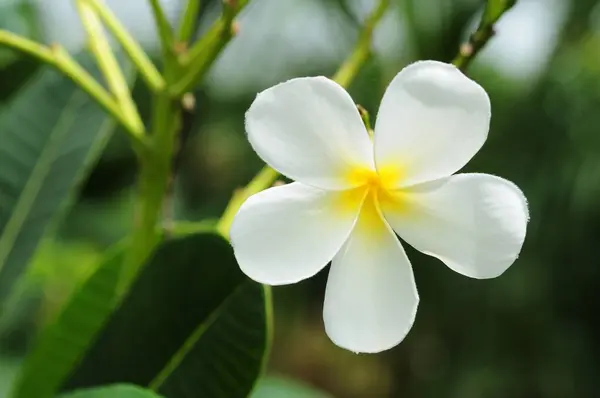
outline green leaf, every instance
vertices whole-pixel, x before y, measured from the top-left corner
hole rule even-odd
[[[250,280],[241,273],[233,255],[233,250],[225,240],[216,234],[204,233],[170,240],[161,245],[143,271],[125,299],[104,328],[99,338],[65,386],[66,390],[112,383],[123,382],[146,386],[170,398],[211,397],[246,397],[250,392],[263,367],[270,338],[270,290]]]
[[[60,398],[160,398],[162,397],[150,390],[131,385],[123,384],[118,384],[105,387],[86,389],[79,390],[72,393],[61,395]]]
[[[34,347],[27,357],[13,389],[13,396],[17,398],[40,397],[38,398],[53,397],[59,388],[95,337],[104,323],[118,303],[117,287],[126,247],[125,243],[120,243],[111,248],[96,271],[75,291],[54,321],[48,325],[39,338]]]
[[[50,69],[44,69],[1,110],[0,119],[0,301],[4,302],[15,281],[19,278],[46,231],[73,197],[74,192],[98,157],[115,128],[115,124],[98,105],[66,78]]]
[[[268,289],[247,279],[239,270],[229,244],[219,236],[211,233],[201,233],[164,242],[145,266],[129,293],[98,335],[99,327],[108,317],[117,302],[116,286],[119,278],[122,250],[116,249],[89,279],[71,298],[55,322],[45,330],[25,363],[14,398],[50,398],[75,363],[81,361],[64,386],[63,391],[114,383],[131,383],[149,387],[171,398],[223,395],[229,397],[247,397],[264,364],[270,338],[270,297]],[[86,348],[95,340],[82,361]]]

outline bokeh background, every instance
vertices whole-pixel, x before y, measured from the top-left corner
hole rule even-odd
[[[276,333],[268,373],[310,385],[333,397],[567,398],[600,396],[600,264],[598,250],[600,239],[600,0],[519,0],[496,27],[497,34],[469,69],[468,73],[488,90],[494,112],[488,142],[465,170],[496,174],[518,183],[530,201],[531,220],[521,257],[503,276],[492,280],[471,280],[452,272],[440,263],[408,248],[422,299],[415,325],[403,344],[381,355],[355,355],[333,346],[324,333],[321,314],[327,270],[299,285],[274,288]],[[374,0],[252,0],[239,20],[240,32],[215,65],[204,84],[197,89],[197,112],[186,120],[189,137],[182,153],[174,205],[176,218],[194,220],[219,216],[233,189],[246,183],[262,165],[244,138],[243,115],[257,92],[290,77],[321,74],[331,75],[353,46],[362,20],[374,4]],[[33,336],[49,320],[74,286],[89,274],[105,248],[127,233],[131,218],[131,192],[136,166],[123,134],[116,134],[84,186],[79,199],[59,225],[57,235],[48,238],[37,252],[27,278],[19,287],[21,293],[0,323],[0,398],[5,392]],[[375,54],[349,89],[355,100],[374,114],[387,83],[407,63],[420,59],[452,60],[462,39],[475,27],[482,10],[483,0],[397,0],[374,35]],[[85,38],[70,0],[0,0],[0,27],[46,42],[61,41],[73,54],[84,50]],[[39,69],[39,64],[0,48],[0,110]],[[106,1],[150,52],[157,49],[156,37],[146,0],[110,0]],[[217,1],[204,1],[199,18],[200,32],[219,14]],[[179,0],[163,0],[168,14],[175,22],[183,3]],[[140,83],[134,91],[143,111],[147,113],[148,95]]]

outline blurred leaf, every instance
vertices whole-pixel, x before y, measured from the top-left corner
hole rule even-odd
[[[39,32],[37,28],[39,25],[36,20],[36,12],[34,2],[19,0],[14,0],[0,5],[0,29],[4,29],[29,38],[37,38]],[[19,58],[19,54],[11,50],[0,47],[0,70],[7,65]]]
[[[4,357],[0,359],[0,397],[9,397],[9,394],[12,383],[18,372],[20,363],[20,360]]]
[[[119,273],[126,246],[122,244],[118,244],[109,251],[96,271],[76,290],[57,317],[55,321],[44,330],[33,349],[26,359],[14,388],[13,397],[52,397],[61,385],[93,340],[106,320],[117,305],[117,286],[119,278]]]
[[[121,305],[106,324],[97,340],[67,383],[64,390],[114,383],[131,383],[148,387],[171,398],[206,397],[247,397],[263,368],[270,339],[270,295],[268,289],[247,279],[240,271],[228,243],[218,235],[206,233],[170,240],[162,244],[146,266]]]
[[[255,389],[250,396],[250,398],[278,398],[282,397],[289,398],[329,398],[332,396],[297,381],[285,378],[269,376],[264,378],[259,381]]]
[[[42,67],[41,63],[34,59],[29,57],[21,57],[5,66],[0,66],[0,76],[3,76],[0,80],[0,115],[2,112],[4,107],[15,93],[19,91],[29,79],[36,75],[35,74]]]
[[[509,9],[515,5],[517,0],[488,0],[486,4],[485,10],[482,19],[482,24],[488,25],[492,25]]]
[[[0,113],[4,101],[8,98],[26,82],[30,78],[40,65],[38,61],[26,56],[22,56],[19,52],[0,46],[0,76],[3,76],[0,80]],[[6,1],[0,0],[0,29],[7,30],[22,35],[31,39],[37,39],[39,36],[39,29],[40,25],[36,18],[37,14],[34,4],[29,0],[14,0]]]
[[[43,70],[30,84],[19,92],[0,114],[0,212],[0,300],[4,301],[14,283],[22,273],[48,227],[72,199],[73,193],[98,157],[115,128],[115,124],[98,105],[66,78],[51,70]]]
[[[62,395],[60,398],[162,398],[152,391],[131,385],[121,384],[123,385],[115,385],[97,388],[79,390],[75,392]]]

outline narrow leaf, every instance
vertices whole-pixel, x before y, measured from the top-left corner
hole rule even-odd
[[[73,294],[54,321],[45,329],[24,362],[21,372],[15,384],[12,396],[16,398],[26,398],[30,397],[43,398],[52,398],[95,337],[103,324],[117,305],[117,286],[126,246],[122,243],[117,245],[108,252],[100,266]]]
[[[22,273],[44,234],[72,198],[74,192],[100,154],[115,128],[115,123],[89,97],[66,78],[46,68],[34,77],[29,85],[16,94],[14,99],[3,108],[0,118],[0,300],[4,301],[14,283]]]

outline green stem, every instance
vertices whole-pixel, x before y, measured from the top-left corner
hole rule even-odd
[[[224,48],[235,35],[233,23],[235,18],[247,4],[249,0],[224,0],[224,9],[221,18],[214,23],[204,37],[193,46],[188,53],[182,55],[180,62],[184,68],[184,74],[171,88],[172,95],[176,96],[180,96],[189,91],[201,80]]]
[[[143,123],[131,95],[130,89],[122,71],[111,48],[99,18],[95,11],[86,0],[79,0],[76,2],[82,23],[87,31],[91,50],[94,55],[111,91],[115,97],[122,112],[129,122],[141,131],[145,131]]]
[[[481,20],[476,31],[471,34],[467,42],[460,46],[459,52],[452,62],[460,70],[465,71],[471,62],[487,43],[494,34],[494,25],[504,13],[510,9],[516,2],[516,0],[498,0],[494,1],[488,0]]]
[[[368,59],[371,54],[371,45],[373,33],[375,28],[389,7],[392,0],[380,0],[374,10],[366,20],[353,52],[341,66],[335,74],[332,79],[344,87],[348,87],[355,78],[360,69]]]
[[[372,127],[371,125],[369,112],[361,105],[357,104],[357,108],[363,122],[367,130],[372,137],[373,131]]]
[[[178,68],[177,61],[174,51],[174,41],[172,28],[158,0],[150,0],[150,3],[159,35],[161,46],[166,77],[168,81],[174,76]]]
[[[147,156],[141,158],[141,168],[138,183],[138,192],[136,202],[136,211],[132,236],[132,246],[125,261],[121,286],[121,291],[126,291],[137,275],[140,269],[159,241],[160,235],[157,230],[161,217],[175,150],[175,144],[181,116],[181,103],[186,91],[174,92],[173,75],[167,73],[165,77],[167,84],[167,89],[160,93],[156,93],[152,111],[153,115],[150,148]],[[158,3],[152,2],[160,32],[161,12]],[[205,61],[206,71],[216,58],[210,50],[211,55]],[[219,49],[223,48],[227,41],[218,44]],[[245,4],[248,0],[239,0],[238,5]],[[215,44],[211,39],[211,46]]]
[[[216,229],[223,237],[228,238],[230,228],[234,218],[242,204],[251,196],[265,189],[273,184],[280,173],[266,165],[252,180],[246,187],[235,192],[218,222],[217,221]]]
[[[360,34],[354,50],[334,75],[333,79],[344,87],[348,87],[356,77],[360,69],[368,59],[370,53],[371,41],[373,32],[376,26],[390,5],[390,0],[380,0],[374,10],[367,19]],[[271,186],[279,176],[279,173],[268,166],[264,166],[261,170],[250,182],[247,186],[237,191],[228,204],[217,225],[217,229],[223,236],[227,238],[235,215],[238,211],[241,205],[251,196]]]
[[[182,221],[176,222],[169,228],[169,232],[175,237],[180,236],[184,236],[192,234],[205,233],[216,233],[215,225],[217,220],[211,220],[209,219],[196,222]]]
[[[104,0],[87,0],[97,13],[99,17],[103,20],[107,27],[119,42],[132,61],[136,66],[142,77],[153,91],[160,91],[164,89],[166,84],[162,76],[155,66],[141,47],[129,33],[103,1]]]
[[[42,62],[52,66],[69,78],[89,95],[124,127],[126,131],[138,145],[144,145],[144,131],[143,127],[132,123],[124,114],[115,100],[102,85],[97,82],[82,66],[73,59],[65,49],[58,45],[54,45],[47,47],[7,31],[0,30],[0,45],[4,45],[37,59]]]
[[[134,280],[140,269],[157,244],[160,236],[157,229],[161,218],[161,211],[168,182],[174,150],[176,133],[179,126],[180,107],[164,92],[155,97],[153,108],[152,132],[151,137],[151,150],[148,156],[141,158],[140,173],[138,180],[138,190],[131,248],[125,261],[122,277],[121,291],[125,291]]]
[[[184,11],[178,33],[178,40],[181,42],[187,43],[190,39],[194,33],[194,29],[196,25],[196,20],[200,9],[201,1],[199,0],[187,0],[186,7]]]

